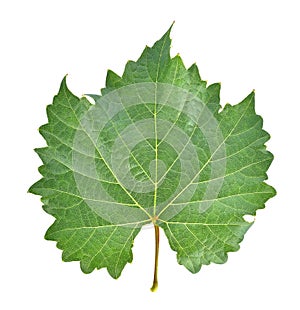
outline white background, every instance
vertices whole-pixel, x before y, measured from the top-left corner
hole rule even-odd
[[[62,1],[12,1],[1,1],[0,9],[1,53],[0,62],[1,116],[1,195],[0,252],[1,309],[103,309],[112,308],[151,309],[165,307],[179,309],[192,307],[196,309],[299,309],[300,256],[299,251],[299,118],[300,58],[299,37],[300,22],[297,1],[188,1]],[[267,203],[266,209],[258,212],[255,224],[246,235],[239,252],[230,253],[227,264],[206,266],[194,276],[176,262],[176,255],[170,249],[166,239],[162,238],[159,272],[159,289],[157,293],[150,293],[153,265],[153,229],[144,229],[136,239],[134,247],[134,262],[126,266],[119,280],[113,280],[104,269],[85,276],[80,270],[78,262],[63,263],[54,242],[45,241],[42,236],[54,219],[42,211],[39,197],[27,193],[28,187],[40,177],[37,168],[41,163],[33,148],[46,145],[36,129],[46,121],[45,108],[52,100],[64,75],[68,73],[68,86],[75,94],[96,93],[104,86],[106,71],[109,68],[121,74],[127,59],[136,60],[146,44],[151,45],[167,30],[173,20],[177,21],[172,32],[172,54],[180,53],[187,66],[197,61],[202,77],[210,83],[222,81],[221,102],[239,103],[254,87],[256,91],[256,111],[264,117],[264,128],[273,135],[267,146],[276,157],[269,171],[269,183],[277,189],[278,195]]]

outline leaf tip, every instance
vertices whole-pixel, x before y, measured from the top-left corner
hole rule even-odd
[[[68,74],[66,74],[63,78],[61,83],[60,86],[58,94],[59,94],[63,91],[65,91],[70,92],[67,86],[67,80]]]
[[[175,23],[175,20],[172,21],[174,22],[172,22],[170,27],[169,28],[167,32],[167,33],[171,34],[170,33]]]
[[[69,74],[68,73],[66,74],[65,75],[62,80],[61,85],[61,86],[64,85],[66,87],[67,86],[67,82],[66,81]]]
[[[172,29],[175,22],[174,20],[171,24],[171,25],[168,29],[166,33],[164,34],[162,38],[166,37],[170,38],[170,34]]]
[[[271,198],[277,195],[277,192],[275,188],[269,185],[269,186],[271,190],[270,194],[270,198]]]

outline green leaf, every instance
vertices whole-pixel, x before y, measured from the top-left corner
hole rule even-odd
[[[96,102],[92,105],[87,99],[74,96],[67,87],[65,77],[52,104],[47,107],[48,124],[40,126],[40,132],[47,142],[47,147],[35,149],[43,163],[39,170],[43,178],[29,188],[30,192],[41,196],[45,211],[55,217],[55,221],[46,234],[45,239],[57,241],[57,247],[63,250],[63,261],[80,261],[81,270],[86,273],[105,267],[113,278],[119,277],[127,262],[131,262],[133,241],[143,225],[151,223],[155,225],[156,247],[156,272],[158,253],[159,227],[163,229],[173,250],[177,252],[178,262],[195,274],[203,265],[226,262],[228,252],[237,251],[245,233],[253,223],[245,220],[244,215],[255,215],[258,209],[264,208],[265,202],[275,194],[275,190],[264,182],[267,178],[266,172],[274,157],[266,149],[265,144],[269,139],[269,134],[263,130],[263,119],[254,112],[254,91],[241,102],[233,106],[227,104],[222,111],[219,101],[220,84],[207,85],[201,78],[196,64],[186,69],[180,56],[170,57],[170,28],[162,38],[151,47],[146,47],[138,60],[128,62],[121,77],[109,70],[106,79],[106,88],[101,90],[102,95],[89,95]],[[157,286],[157,273],[155,272],[153,291]]]

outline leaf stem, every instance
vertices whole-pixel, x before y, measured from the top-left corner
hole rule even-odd
[[[158,269],[158,265],[159,247],[159,226],[155,225],[154,224],[155,234],[155,258],[154,273],[153,284],[151,288],[151,291],[154,292],[157,290],[158,286],[158,281],[157,277]]]

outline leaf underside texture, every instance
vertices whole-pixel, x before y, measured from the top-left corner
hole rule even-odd
[[[81,270],[86,273],[105,267],[113,278],[118,278],[126,264],[132,261],[132,247],[135,238],[144,224],[154,223],[163,229],[173,250],[177,252],[177,261],[193,273],[198,272],[202,265],[226,262],[228,252],[237,251],[245,233],[252,224],[243,219],[245,215],[255,215],[257,210],[264,208],[265,202],[275,194],[275,190],[263,181],[267,179],[266,172],[274,157],[266,149],[265,144],[271,136],[262,129],[263,119],[254,112],[254,91],[238,104],[225,106],[222,110],[219,102],[220,84],[209,85],[201,79],[196,64],[187,69],[179,56],[170,57],[170,28],[164,36],[151,47],[146,47],[138,60],[128,62],[121,77],[111,71],[107,72],[106,85],[99,95],[90,95],[100,107],[102,100],[132,87],[163,87],[192,95],[195,99],[186,101],[187,111],[194,111],[196,102],[200,102],[209,116],[206,122],[218,124],[212,128],[222,137],[212,145],[208,140],[206,133],[189,114],[174,108],[169,104],[160,104],[155,96],[152,102],[124,106],[124,110],[118,110],[101,130],[96,140],[88,132],[82,120],[94,106],[86,97],[78,98],[68,90],[65,77],[52,104],[47,107],[48,123],[39,128],[48,146],[36,150],[43,163],[39,170],[43,178],[30,187],[30,192],[41,196],[45,211],[55,217],[55,223],[46,231],[45,239],[57,241],[57,247],[63,251],[62,257],[64,261],[80,261]],[[128,152],[127,165],[134,183],[131,187],[123,181],[126,177],[117,175],[111,159],[113,155],[113,142],[118,138]],[[146,137],[135,145],[128,147],[122,135],[127,127],[142,123],[146,119],[153,123],[153,137]],[[74,163],[74,158],[82,158],[82,163],[87,163],[91,156],[97,171],[94,177],[85,174]],[[170,132],[176,127],[179,136],[175,146],[160,131],[164,124],[170,124]],[[115,213],[123,213],[113,207],[141,212],[127,222],[125,213],[122,220],[115,221]],[[85,147],[77,150],[73,141],[81,134],[83,142],[94,146],[94,152],[85,154]],[[97,210],[103,206],[107,209],[112,208],[111,216],[102,216]],[[196,157],[197,168],[187,172],[187,163]],[[150,184],[146,191],[136,190],[137,186],[146,182]],[[214,167],[219,161],[222,173],[213,173]],[[180,145],[180,134],[189,139]],[[187,144],[192,146],[190,154],[185,148]],[[83,182],[84,190],[78,186],[79,179]],[[182,176],[185,176],[185,183],[181,185]],[[94,194],[100,187],[100,194]]]

